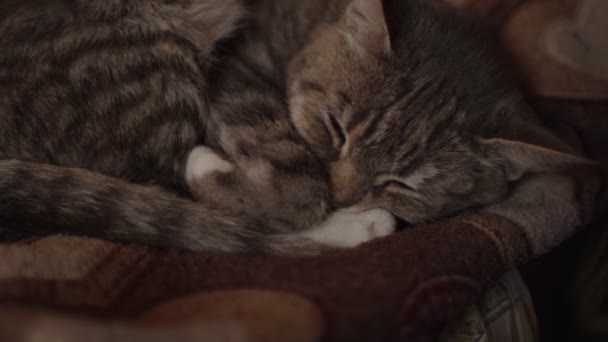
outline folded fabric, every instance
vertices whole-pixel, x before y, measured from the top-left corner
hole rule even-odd
[[[108,333],[99,327],[112,326],[106,319],[118,320],[123,333],[150,335],[135,329],[164,326],[163,333],[187,334],[179,327],[192,329],[191,321],[196,321],[194,333],[205,334],[205,329],[221,324],[234,324],[247,336],[271,336],[268,340],[291,340],[295,333],[303,341],[346,341],[388,339],[413,341],[434,337],[445,320],[453,317],[499,279],[503,272],[533,257],[530,246],[543,241],[530,242],[526,230],[504,217],[485,213],[473,213],[407,230],[352,249],[317,257],[297,258],[226,255],[222,256],[178,251],[169,251],[134,245],[123,245],[91,239],[59,236],[0,246],[0,298],[5,304],[51,308],[60,312],[85,314],[105,323],[97,323],[96,329]],[[575,197],[581,206],[592,207],[594,203],[586,203],[596,188],[594,183],[586,181],[577,188],[584,195]],[[12,330],[20,327],[30,332],[40,326],[28,326],[27,321],[1,328],[10,336],[25,336]],[[255,291],[229,295],[225,291],[249,289],[269,291],[273,293],[260,302]],[[280,314],[273,314],[273,309],[287,302],[279,293],[292,294],[292,304]],[[243,305],[257,314],[238,315]],[[67,324],[62,333],[71,327],[78,329],[76,324]],[[150,319],[155,323],[150,326],[140,324]],[[219,311],[229,313],[218,321]],[[261,321],[261,328],[255,330],[256,321]],[[285,323],[286,317],[290,317],[296,322]],[[40,334],[53,332],[46,327]],[[290,324],[296,328],[281,328]]]
[[[605,19],[608,14],[608,2],[601,0],[555,0],[553,1],[527,1],[517,8],[502,31],[503,42],[521,71],[521,75],[531,93],[542,96],[581,99],[608,100],[608,46],[605,42],[608,35],[608,25]]]

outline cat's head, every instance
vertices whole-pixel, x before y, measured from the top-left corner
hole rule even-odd
[[[501,74],[503,69],[493,53],[470,25],[457,14],[409,0],[353,0],[337,23],[321,31],[290,66],[289,89],[290,110],[295,126],[320,157],[330,165],[331,189],[336,207],[356,206],[363,208],[381,207],[410,222],[421,222],[452,214],[463,209],[497,202],[507,194],[510,182],[518,179],[527,173],[546,171],[580,162],[581,158],[517,141],[493,138],[513,124],[518,111],[526,109],[509,80]]]

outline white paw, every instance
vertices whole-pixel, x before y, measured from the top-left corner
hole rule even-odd
[[[228,172],[233,169],[233,165],[222,158],[211,149],[205,146],[196,146],[190,153],[187,160],[185,175],[186,181],[191,188],[201,179],[208,174],[215,171],[224,172]]]
[[[345,248],[353,247],[365,242],[392,234],[396,229],[396,219],[391,213],[383,209],[374,209],[362,212],[353,212],[346,210],[336,212],[332,214],[322,223],[318,226],[299,234],[312,240],[334,247]]]

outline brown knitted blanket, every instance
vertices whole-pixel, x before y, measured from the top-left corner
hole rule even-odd
[[[531,241],[520,225],[500,215],[481,213],[470,213],[443,221],[413,228],[348,250],[317,257],[298,258],[215,255],[165,250],[77,237],[57,236],[0,245],[0,341],[103,341],[107,340],[150,341],[331,341],[432,340],[440,327],[495,283],[504,272],[533,258],[544,241]],[[571,136],[577,136],[588,153],[597,160],[608,161],[608,91],[602,96],[601,86],[608,87],[607,81],[553,60],[544,66],[545,74],[531,76],[528,80],[532,102],[547,125]],[[539,25],[526,22],[536,9],[534,3],[562,3],[561,10],[571,14],[574,1],[527,1],[505,20],[511,9],[498,0],[456,1],[467,4],[501,3],[501,12],[490,10],[491,6],[469,7],[484,15],[491,15],[492,23],[505,22],[501,29],[503,39],[526,75],[533,73],[531,65],[542,51],[528,45],[525,35],[538,34]],[[570,200],[577,209],[581,224],[590,222],[596,211],[601,186],[594,170],[578,170],[573,173],[577,186]],[[560,86],[561,97],[566,98],[569,85],[547,82],[566,68],[579,88],[570,88],[573,100],[558,99],[542,85]],[[557,232],[547,249],[564,240],[572,233]],[[551,235],[554,227],[535,227]],[[585,94],[586,83],[594,86]]]

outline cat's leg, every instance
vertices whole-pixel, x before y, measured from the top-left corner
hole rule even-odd
[[[223,158],[213,150],[206,146],[197,146],[188,155],[184,177],[194,198],[198,201],[206,203],[209,206],[218,209],[222,209],[236,213],[242,212],[245,207],[250,207],[245,194],[245,186],[239,183],[237,166],[233,163]]]
[[[199,182],[211,173],[216,172],[226,173],[234,170],[234,165],[224,159],[210,148],[205,146],[197,146],[192,150],[188,156],[185,174],[185,178],[187,183],[193,192],[196,192],[197,186]]]
[[[254,218],[265,224],[269,230],[280,233],[289,233],[304,230],[319,223],[326,217],[329,208],[326,183],[321,180],[303,173],[298,174],[283,172],[274,168],[269,160],[261,158],[244,158],[237,163],[232,163],[224,159],[211,149],[203,145],[192,150],[188,158],[185,174],[185,178],[193,195],[198,201],[206,203],[209,207],[225,210],[242,216]]]
[[[343,248],[353,247],[362,243],[391,234],[396,230],[396,220],[390,212],[382,209],[373,209],[361,212],[355,212],[345,209],[333,213],[320,224],[296,234],[296,236],[308,239],[330,247]],[[236,171],[236,166],[221,157],[211,149],[205,146],[198,146],[189,154],[186,170],[186,179],[194,194],[199,198],[218,196],[226,196],[216,192],[207,197],[203,190],[210,185],[204,183],[209,181],[209,176],[215,173],[222,173],[227,174]],[[227,188],[221,191],[228,191]]]
[[[298,234],[298,235],[309,239],[316,242],[337,248],[349,248],[374,239],[386,236],[396,231],[396,219],[391,213],[383,209],[372,209],[362,212],[350,212],[347,210],[342,210],[334,212],[323,222],[319,225],[311,229]]]

